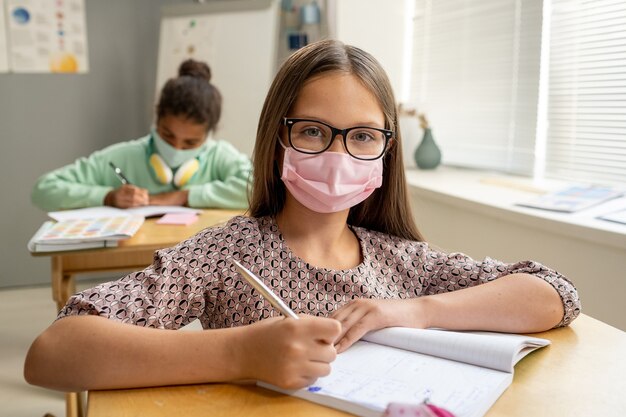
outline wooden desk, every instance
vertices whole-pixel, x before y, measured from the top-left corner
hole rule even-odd
[[[63,307],[71,295],[75,293],[75,275],[99,272],[133,271],[142,269],[151,264],[155,250],[172,246],[203,229],[226,221],[234,216],[242,214],[242,210],[219,210],[204,210],[199,216],[199,220],[189,226],[171,225],[156,225],[156,219],[148,219],[132,238],[120,242],[118,247],[75,251],[38,253],[33,253],[32,256],[51,256],[52,269],[51,273],[52,287],[52,296],[59,310]]]
[[[626,416],[626,360],[626,336],[624,332],[582,314],[570,327],[537,334],[552,341],[552,345],[534,352],[525,358],[516,366],[513,383],[487,413],[487,417],[569,416]],[[254,386],[219,384],[207,384],[130,390],[94,391],[89,393],[88,417],[172,416],[179,415],[188,417],[203,416],[245,416],[262,417],[266,416],[325,417],[350,415],[345,413]]]
[[[135,235],[131,238],[120,242],[118,247],[73,251],[32,253],[33,256],[51,256],[51,270],[52,296],[59,310],[65,305],[70,296],[76,292],[75,275],[102,272],[130,272],[142,269],[151,264],[155,250],[172,246],[203,229],[226,221],[234,216],[242,214],[242,210],[219,210],[203,210],[196,222],[188,226],[172,225],[156,225],[156,219],[147,219]],[[81,417],[83,413],[82,397],[81,393],[66,393],[66,417]]]

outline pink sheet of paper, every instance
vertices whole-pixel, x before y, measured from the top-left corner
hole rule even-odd
[[[193,223],[198,220],[198,215],[195,213],[168,213],[161,217],[156,223],[166,225],[189,225]]]

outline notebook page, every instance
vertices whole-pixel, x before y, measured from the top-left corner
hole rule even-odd
[[[201,213],[203,210],[180,206],[151,206],[142,206],[124,209],[106,206],[90,207],[78,209],[49,212],[48,216],[53,219],[59,221],[74,219],[88,219],[102,217],[135,216],[150,217],[163,215],[169,213]]]
[[[128,215],[125,210],[113,207],[105,206],[100,206],[96,207],[91,207],[78,209],[49,212],[48,216],[54,220],[58,221],[62,221],[74,219],[89,219],[101,217],[111,217]]]
[[[138,207],[135,207],[123,210],[130,215],[136,215],[146,217],[152,217],[159,216],[170,213],[184,213],[197,214],[202,212],[202,210],[181,206],[142,206]]]
[[[518,355],[527,345],[536,348],[550,344],[548,340],[519,335],[499,333],[481,332],[459,332],[431,329],[416,329],[393,327],[370,332],[361,339],[363,340],[421,353],[507,372],[513,372],[513,365],[523,357]]]
[[[319,379],[310,387],[301,390],[286,392],[292,395],[337,408],[363,416],[380,416],[390,402],[419,403],[428,398],[434,403],[449,410],[457,417],[478,417],[483,415],[510,384],[512,380],[512,374],[466,364],[362,341],[359,341],[345,352],[339,355],[332,365],[331,375]]]

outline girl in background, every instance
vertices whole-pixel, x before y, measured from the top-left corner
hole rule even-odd
[[[222,96],[211,82],[211,72],[206,63],[188,60],[180,65],[178,77],[168,80],[161,92],[156,109],[156,125],[147,136],[136,140],[115,144],[40,177],[34,187],[32,194],[32,202],[43,210],[52,211],[104,205],[122,208],[127,208],[148,205],[175,205],[195,207],[230,208],[247,208],[247,187],[251,171],[250,159],[228,143],[211,139],[221,114]],[[123,183],[114,171],[114,167],[119,168],[129,183]]]

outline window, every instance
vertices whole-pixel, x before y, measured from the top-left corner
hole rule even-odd
[[[431,124],[435,137],[442,150],[444,162],[448,164],[492,169],[529,175],[533,172],[537,109],[541,40],[541,1],[501,0],[452,1],[448,0],[417,0],[414,23],[414,46],[411,94],[419,111],[425,113]]]
[[[626,2],[622,0],[602,0],[592,1],[570,0],[552,0],[550,13],[548,98],[547,113],[547,128],[545,148],[545,176],[576,180],[606,183],[626,184]]]
[[[622,0],[546,0],[546,4],[539,0],[416,0],[415,8],[411,89],[411,101],[429,118],[435,137],[443,151],[444,162],[451,165],[498,170],[511,173],[605,183],[626,183],[626,3]]]

